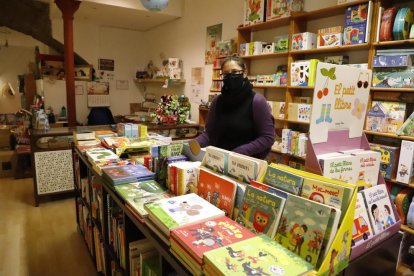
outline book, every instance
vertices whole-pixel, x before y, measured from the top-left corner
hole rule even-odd
[[[159,193],[157,194],[145,197],[130,197],[125,199],[127,203],[126,204],[127,207],[136,215],[137,219],[144,223],[145,222],[144,220],[148,215],[147,211],[144,209],[144,205],[153,202],[157,201],[157,200],[170,198],[173,196],[172,195],[168,193]]]
[[[166,180],[167,174],[167,170],[168,162],[167,158],[172,157],[178,156],[182,155],[183,145],[184,144],[170,144],[168,145],[162,145],[158,147],[158,160],[157,179],[159,183],[164,184]],[[175,161],[176,162],[186,160],[186,158],[181,158],[183,159],[177,158],[179,159],[169,159],[170,163]]]
[[[303,260],[290,251],[279,244],[273,241],[265,235],[261,235],[237,243],[207,252],[203,255],[206,263],[205,269],[213,272],[213,275],[267,275],[266,272],[272,272],[276,275],[304,275],[314,269],[312,265]]]
[[[357,193],[357,199],[355,207],[355,211],[354,215],[353,226],[352,240],[351,245],[352,247],[361,243],[369,238],[374,234],[372,228],[371,222],[368,215],[368,211],[367,211],[362,193]]]
[[[195,162],[186,162],[180,163],[176,166],[177,194],[177,195],[181,195],[189,193],[196,193],[197,191],[197,186],[199,174],[199,168],[201,164],[200,160]]]
[[[258,176],[259,166],[258,160],[242,155],[238,154],[230,153],[228,159],[228,175],[233,178],[247,184],[252,180],[256,180]]]
[[[130,142],[129,138],[125,137],[107,137],[103,138],[103,144],[108,147],[110,148],[115,147],[121,147],[122,144],[130,144]]]
[[[115,189],[120,195],[122,197],[126,200],[134,198],[145,197],[151,196],[156,194],[165,193],[166,189],[154,180],[149,180],[147,181],[137,182],[119,185],[115,186]]]
[[[206,149],[205,155],[203,160],[204,166],[212,170],[221,174],[227,174],[227,168],[229,152],[225,150],[211,146],[207,146]]]
[[[392,225],[396,223],[396,218],[394,215],[392,204],[390,200],[388,192],[385,184],[380,184],[367,189],[361,190],[366,206],[369,218],[372,225],[373,231],[375,235],[380,233]]]
[[[343,154],[342,155],[320,158],[318,160],[322,168],[323,176],[343,181],[349,183],[355,184],[358,180],[359,168],[359,161],[356,156]]]
[[[138,240],[130,242],[129,242],[128,246],[129,250],[129,254],[130,272],[131,275],[135,275],[139,272],[141,267],[140,256],[141,252],[144,252],[149,250],[153,248],[153,245],[152,245],[150,240],[146,239],[141,239],[143,240]]]
[[[256,181],[251,181],[249,185],[256,188],[278,196],[285,199],[287,198],[287,192],[283,191],[260,182]]]
[[[131,165],[112,167],[103,168],[103,178],[107,179],[111,184],[116,185],[130,183],[139,181],[150,180],[155,178],[155,173],[150,171],[143,165],[135,164],[137,165]]]
[[[117,160],[119,159],[119,156],[115,154],[115,153],[108,149],[96,148],[92,148],[85,151],[87,152],[85,153],[88,159],[92,164],[97,162],[98,161]]]
[[[141,264],[140,268],[139,275],[161,275],[161,260],[158,251],[155,249],[151,249],[153,250],[148,250],[140,253],[140,264]]]
[[[197,194],[204,199],[215,206],[224,211],[226,216],[232,217],[237,187],[237,183],[232,179],[215,173],[202,168],[200,170]]]
[[[362,151],[351,153],[358,158],[359,162],[359,168],[358,179],[356,183],[359,186],[364,186],[369,187],[375,185],[377,185],[380,166],[381,156],[379,152],[368,150],[364,150],[366,151]]]
[[[101,176],[103,174],[102,169],[103,168],[115,167],[119,166],[134,165],[135,163],[133,160],[129,159],[118,159],[116,160],[110,160],[96,161],[96,162],[91,164],[93,169],[97,174]]]
[[[414,173],[413,167],[414,161],[414,142],[412,141],[403,140],[401,143],[401,153],[400,155],[398,167],[396,180],[399,182],[403,183],[408,184],[411,182],[412,177]]]
[[[240,224],[257,234],[265,234],[272,239],[275,235],[283,209],[285,205],[285,198],[279,196],[248,185],[245,192],[241,209],[236,220]]]
[[[292,193],[297,195],[299,194],[303,184],[303,178],[295,174],[293,174],[279,168],[273,167],[275,166],[270,165],[267,169],[264,180],[264,183],[274,187],[278,188],[287,192]]]
[[[322,242],[325,237],[331,213],[331,207],[323,204],[290,194],[289,194],[286,201],[285,207],[283,211],[280,223],[276,233],[275,240],[310,263],[316,266],[321,252]]]
[[[257,236],[250,231],[227,217],[221,217],[219,218],[183,227],[177,228],[171,231],[171,237],[179,247],[176,251],[180,254],[180,250],[185,250],[185,255],[189,256],[201,266],[203,263],[203,254],[206,252],[244,240]]]
[[[166,199],[162,199],[145,205],[144,208],[148,213],[149,218],[165,235],[169,236],[169,231],[178,227],[213,219],[219,217],[224,216],[224,212],[197,195],[193,193]]]

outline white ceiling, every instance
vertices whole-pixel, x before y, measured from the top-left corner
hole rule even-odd
[[[83,0],[80,5],[79,9],[75,14],[75,21],[79,21],[106,26],[137,30],[140,31],[146,31],[181,17],[183,12],[184,4],[184,0],[170,0],[166,9],[160,12],[152,12],[145,9],[139,0]],[[51,19],[61,18],[61,12],[57,7],[53,0],[42,0],[50,3],[50,15]]]

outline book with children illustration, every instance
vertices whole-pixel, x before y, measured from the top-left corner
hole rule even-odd
[[[208,146],[207,148],[206,146],[206,151],[204,159],[204,166],[212,170],[221,174],[226,174],[227,172],[228,157],[229,153],[228,151],[218,148],[212,146]]]
[[[275,238],[275,240],[310,263],[316,265],[321,252],[322,243],[325,237],[331,213],[331,207],[326,205],[293,195],[289,194],[286,202]]]
[[[285,203],[285,199],[276,195],[248,185],[246,189],[239,213],[236,221],[250,230],[255,233],[260,234],[262,233],[268,235],[270,238],[274,237]]]
[[[206,264],[204,268],[206,274],[213,275],[304,275],[309,271],[313,270],[313,266],[279,244],[273,241],[265,235],[261,235],[231,245],[222,247],[205,253],[204,258]]]
[[[114,185],[129,183],[139,181],[150,180],[155,178],[155,173],[149,170],[143,165],[135,164],[137,165],[130,165],[114,167],[103,168],[103,178],[107,179]]]
[[[362,193],[357,193],[357,199],[355,207],[353,226],[352,241],[351,245],[354,246],[359,244],[371,237],[372,237],[373,233],[371,222],[368,215],[368,211],[367,211]]]
[[[374,234],[376,235],[380,233],[389,227],[396,223],[396,219],[393,210],[392,204],[390,200],[388,192],[385,184],[381,184],[367,189],[362,190],[361,192],[365,201],[367,212],[371,222]]]
[[[137,182],[119,185],[115,186],[115,190],[126,200],[131,198],[140,197],[144,197],[151,196],[155,194],[163,193],[167,190],[154,180],[149,180],[147,181]]]
[[[236,154],[230,153],[228,160],[228,175],[233,178],[239,181],[244,183],[249,184],[251,180],[256,180],[259,170],[259,161],[253,158],[250,158],[243,155]]]
[[[267,169],[264,180],[264,183],[282,190],[298,195],[302,187],[303,182],[303,178],[295,174],[286,171],[280,168],[275,167],[271,164]]]

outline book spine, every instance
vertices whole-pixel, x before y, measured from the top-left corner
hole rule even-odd
[[[376,38],[375,41],[377,42],[381,41],[379,39],[380,33],[381,21],[384,10],[384,8],[382,7],[380,7],[379,10],[377,24],[376,34]]]
[[[366,27],[365,38],[365,42],[368,43],[370,41],[372,22],[371,23],[372,19],[373,7],[373,2],[371,1],[369,1],[368,8],[367,20]]]

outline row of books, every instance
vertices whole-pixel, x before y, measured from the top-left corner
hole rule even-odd
[[[119,261],[120,266],[124,269],[126,268],[125,241],[125,229],[123,216],[121,208],[114,203],[108,193],[106,200],[107,200],[108,210],[107,218],[108,226],[107,224],[109,245],[117,257]]]
[[[145,275],[152,276],[161,275],[161,268],[159,254],[155,249],[153,244],[147,239],[141,239],[129,243],[129,253],[130,275],[133,276]]]

